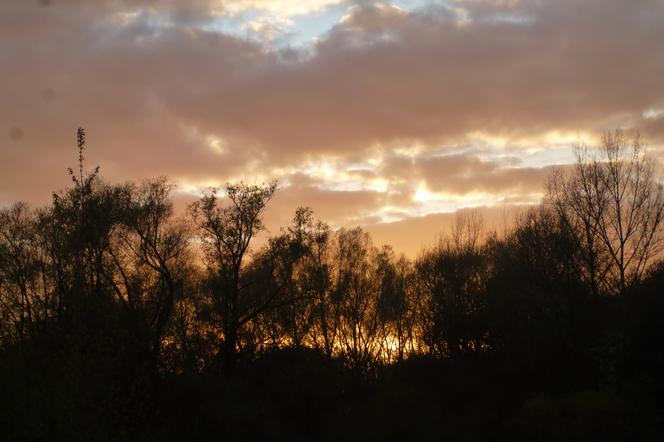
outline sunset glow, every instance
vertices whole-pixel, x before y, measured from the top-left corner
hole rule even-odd
[[[139,180],[164,174],[177,182],[181,208],[207,187],[242,180],[253,184],[278,179],[281,187],[267,213],[266,225],[276,229],[287,222],[297,205],[307,205],[334,227],[361,225],[388,240],[410,230],[415,244],[442,232],[445,223],[415,230],[425,216],[443,216],[463,208],[517,207],[539,202],[552,167],[573,162],[572,144],[579,142],[596,143],[604,131],[616,128],[640,131],[652,154],[661,155],[664,138],[664,84],[660,42],[664,39],[661,6],[657,1],[613,2],[610,9],[601,1],[396,0],[391,2],[218,0],[133,2],[119,1],[82,2],[78,0],[1,2],[0,9],[0,65],[3,69],[0,111],[5,136],[0,137],[0,205],[22,199],[36,206],[48,201],[51,189],[67,185],[66,168],[75,162],[71,130],[84,125],[89,133],[88,165],[99,165],[109,181]]]

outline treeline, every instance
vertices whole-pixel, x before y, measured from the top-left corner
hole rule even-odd
[[[79,168],[70,172],[72,186],[54,194],[50,206],[34,210],[21,203],[0,210],[0,384],[3,390],[0,437],[9,440],[250,440],[278,438],[310,440],[405,439],[501,439],[558,440],[555,432],[534,435],[532,424],[559,428],[559,421],[538,422],[569,407],[598,412],[604,429],[588,437],[583,422],[580,440],[660,434],[663,354],[664,267],[662,263],[664,194],[652,160],[644,155],[638,138],[628,141],[622,132],[605,135],[599,152],[577,145],[577,164],[551,176],[543,203],[524,211],[506,233],[488,232],[477,212],[459,215],[452,231],[411,261],[387,247],[376,247],[362,228],[333,230],[308,208],[298,208],[291,224],[256,250],[251,242],[263,228],[262,213],[277,189],[276,183],[265,185],[232,184],[205,192],[183,215],[173,213],[173,185],[165,178],[118,185],[104,182],[97,169],[87,173],[83,166],[84,131],[78,130]],[[458,413],[447,401],[468,402],[466,394],[502,404],[475,417],[487,431],[435,429],[433,412]],[[559,387],[590,394],[589,404],[578,405],[576,396],[527,402]],[[610,395],[607,391],[626,385],[637,393]],[[384,430],[357,430],[374,422]],[[575,440],[572,429],[559,440]],[[401,409],[398,417],[381,407]],[[505,383],[506,390],[495,391],[496,383]],[[414,402],[404,409],[403,397]]]

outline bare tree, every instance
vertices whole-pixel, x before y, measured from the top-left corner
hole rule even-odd
[[[622,131],[604,134],[599,160],[588,146],[579,144],[575,148],[577,161],[573,169],[567,173],[557,172],[549,181],[547,200],[556,210],[563,223],[574,233],[581,258],[581,267],[595,295],[603,290],[622,293],[628,285],[639,280],[656,255],[662,250],[662,219],[664,215],[664,190],[656,178],[654,162],[643,152],[643,146],[637,134],[630,143]]]
[[[484,219],[479,211],[470,209],[472,210],[464,210],[457,213],[455,219],[452,229],[451,239],[456,250],[460,253],[465,250],[476,250],[482,242],[485,228],[485,223]]]
[[[381,281],[376,268],[378,250],[373,246],[370,236],[360,228],[349,229],[340,229],[336,235],[336,245],[333,257],[335,287],[332,298],[337,314],[337,345],[351,367],[360,372],[368,372],[380,356],[384,339],[385,328],[380,316],[379,303]]]

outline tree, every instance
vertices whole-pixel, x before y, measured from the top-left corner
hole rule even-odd
[[[17,203],[8,208],[0,209],[0,342],[17,342],[20,346],[33,335],[33,327],[48,314],[48,287],[42,284],[41,272],[42,266],[39,257],[36,222],[35,214],[23,203]]]
[[[336,306],[332,298],[333,290],[331,257],[332,251],[332,233],[329,226],[319,221],[311,225],[308,230],[310,237],[309,246],[306,254],[303,258],[297,276],[297,282],[304,298],[309,300],[311,309],[310,314],[310,324],[308,340],[314,348],[319,350],[328,357],[333,357],[339,321]]]
[[[262,273],[263,277],[253,276],[259,283],[254,287],[262,293],[263,303],[263,312],[258,320],[251,322],[263,347],[280,348],[285,346],[300,347],[312,343],[310,338],[315,319],[315,303],[316,297],[306,282],[308,264],[320,241],[319,230],[320,222],[314,222],[312,208],[300,207],[296,210],[292,226],[282,230],[281,234],[269,239],[267,246],[257,254],[251,267],[257,275]]]
[[[416,279],[417,289],[420,293],[419,299],[423,342],[431,352],[448,356],[455,356],[465,352],[481,350],[485,334],[479,319],[485,304],[487,274],[489,270],[487,256],[481,242],[483,220],[475,213],[458,215],[450,238],[441,238],[435,246],[421,254],[416,263]]]
[[[487,313],[484,319],[490,330],[491,346],[509,357],[515,365],[527,363],[537,369],[554,370],[576,358],[579,349],[583,328],[592,329],[591,318],[587,314],[588,292],[576,265],[576,257],[579,253],[568,230],[551,207],[541,205],[528,210],[517,218],[514,227],[504,240],[494,241],[490,244],[492,271],[487,284]]]
[[[596,295],[602,291],[624,293],[627,286],[640,280],[654,258],[663,249],[662,220],[664,216],[664,188],[656,180],[654,162],[643,152],[643,146],[637,134],[630,143],[622,131],[604,134],[599,160],[588,146],[579,144],[575,148],[577,161],[573,169],[567,173],[557,172],[551,177],[548,188],[547,202],[552,205],[565,225],[573,234],[580,252],[580,266],[589,284]]]
[[[413,265],[403,256],[396,258],[393,250],[388,246],[384,246],[375,257],[375,276],[379,281],[380,287],[379,291],[378,308],[379,317],[384,329],[384,340],[381,351],[381,358],[388,363],[405,359],[408,355],[416,352],[419,346],[416,342],[415,329],[417,318],[416,313],[415,292],[413,288],[414,278]]]
[[[223,339],[222,346],[219,350],[218,358],[229,374],[233,374],[237,363],[239,335],[245,325],[258,314],[256,305],[248,300],[245,295],[249,286],[243,280],[244,267],[251,242],[255,235],[264,228],[261,215],[277,188],[277,183],[265,185],[230,184],[224,189],[229,202],[224,207],[220,204],[218,195],[219,189],[210,189],[197,201],[190,206],[190,211],[193,221],[199,230],[208,272],[208,282],[211,290],[215,312]]]
[[[174,187],[165,178],[145,182],[139,187],[130,186],[118,223],[113,228],[113,232],[106,254],[107,264],[104,268],[104,277],[117,296],[117,300],[124,308],[140,351],[144,356],[148,371],[151,375],[155,374],[162,338],[172,314],[175,302],[181,294],[188,253],[188,229],[182,222],[172,221],[173,207],[170,195]]]
[[[374,247],[369,235],[360,228],[340,229],[335,236],[336,242],[332,259],[334,288],[331,300],[335,314],[332,319],[336,322],[336,344],[351,368],[361,373],[367,373],[380,358],[385,339],[385,327],[380,315],[379,302],[382,281],[376,267],[378,250]]]

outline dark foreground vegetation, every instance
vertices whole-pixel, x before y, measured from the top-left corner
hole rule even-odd
[[[628,143],[622,133],[607,134],[598,156],[579,146],[576,166],[552,175],[543,203],[524,212],[509,231],[499,235],[485,231],[479,215],[460,215],[452,232],[412,261],[396,255],[389,247],[377,248],[361,229],[331,230],[307,208],[297,209],[292,225],[251,253],[251,239],[262,229],[261,216],[277,186],[232,185],[205,193],[182,217],[173,213],[171,184],[163,178],[138,184],[112,185],[83,168],[84,132],[79,130],[79,169],[70,171],[73,186],[53,195],[52,204],[36,211],[18,203],[0,212],[0,441],[335,441],[436,440],[459,441],[613,441],[664,440],[664,265],[661,260],[664,195],[652,162],[642,155],[638,139]]]

